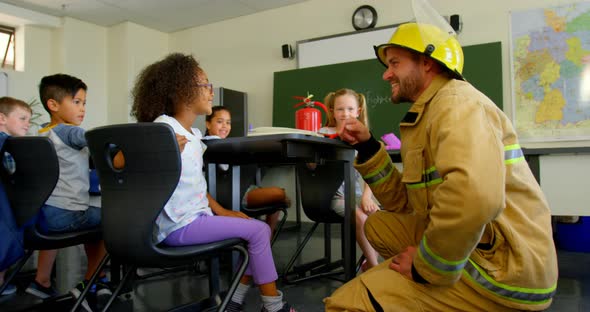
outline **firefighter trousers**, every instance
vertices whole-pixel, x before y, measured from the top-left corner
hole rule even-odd
[[[393,256],[402,251],[408,246],[417,246],[423,234],[426,224],[426,217],[413,214],[407,214],[379,211],[369,217],[365,225],[365,232],[369,241],[382,257],[386,260],[337,289],[332,295],[324,300],[326,311],[457,311],[516,311],[498,304],[479,294],[461,279],[452,286],[436,286],[428,284],[420,284],[407,279],[397,272],[389,268],[389,264]]]

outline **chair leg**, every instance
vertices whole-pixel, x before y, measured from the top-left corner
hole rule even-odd
[[[275,230],[275,232],[271,240],[271,246],[273,246],[281,230],[286,222],[288,215],[287,208],[279,210],[283,212],[283,216],[280,221]]]
[[[20,271],[25,264],[31,256],[34,251],[35,250],[28,250],[23,257],[17,264],[15,268],[11,272],[5,279],[3,284],[0,287],[0,294],[3,292],[8,285]]]
[[[366,259],[367,258],[363,255],[362,254],[359,258],[359,260],[357,262],[355,272],[357,275],[361,270],[361,268],[363,263]]]
[[[126,272],[125,273],[122,279],[110,298],[109,299],[109,300],[103,308],[102,312],[107,312],[110,307],[123,288],[130,278],[131,277],[135,275],[135,272],[137,268],[136,266],[130,266]]]
[[[6,288],[14,278],[27,262],[31,256],[33,254],[34,250],[27,250],[27,251],[23,257],[17,262],[16,266],[8,276],[9,277],[4,278],[4,283],[0,288],[0,294],[3,293]]]
[[[319,223],[315,222],[312,227],[307,234],[303,241],[298,247],[293,256],[292,256],[283,273],[283,280],[286,284],[287,283],[289,282],[288,278],[289,272],[293,266],[295,264],[294,263],[301,253],[303,249],[315,231],[319,224]]]
[[[211,257],[209,260],[208,270],[209,272],[209,293],[211,298],[218,296],[220,291],[220,269],[219,258],[217,257]]]
[[[231,248],[235,250],[242,254],[242,262],[237,271],[232,281],[227,293],[217,311],[222,312],[226,311],[226,307],[238,286],[239,283],[249,263],[249,256],[247,251],[244,247],[240,245],[236,245]]]
[[[97,280],[99,275],[103,268],[109,260],[111,256],[107,253],[103,258],[88,282],[88,287],[85,287],[85,288],[77,299],[74,305],[70,311],[71,312],[75,312],[80,306],[85,299],[91,287],[96,281]]]

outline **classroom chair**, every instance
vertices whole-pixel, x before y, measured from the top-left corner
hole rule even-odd
[[[344,180],[344,164],[337,162],[327,162],[323,164],[317,164],[314,170],[304,163],[297,164],[296,169],[298,188],[302,208],[307,217],[314,222],[312,226],[288,263],[283,273],[283,281],[288,284],[296,283],[314,278],[327,277],[343,281],[336,276],[343,274],[343,270],[335,270],[343,266],[343,258],[332,262],[331,233],[331,224],[340,224],[343,230],[344,218],[334,212],[331,208],[332,197]],[[294,267],[294,264],[317,228],[322,222],[324,226],[324,257]],[[341,237],[345,237],[343,231]],[[358,272],[359,264],[356,266]],[[345,243],[342,238],[341,243]]]
[[[278,203],[274,204],[257,207],[241,207],[241,211],[250,217],[257,218],[280,211],[282,215],[276,227],[275,232],[271,239],[271,246],[274,244],[287,219],[288,215],[287,208],[289,207],[284,203]],[[216,178],[217,188],[217,194],[216,199],[221,205],[227,209],[231,209],[228,199],[230,199],[232,195],[232,177],[231,168],[225,171],[217,168],[217,174]],[[242,199],[248,187],[253,184],[260,185],[261,175],[261,169],[256,165],[240,165],[240,200]]]
[[[2,166],[0,172],[1,179],[7,193],[17,226],[22,227],[35,221],[43,205],[52,192],[58,180],[59,174],[59,166],[56,152],[53,145],[49,139],[44,137],[11,137],[6,140],[1,156],[7,151],[14,159],[16,167],[15,173],[10,173]],[[42,234],[36,225],[24,227],[24,241],[25,256],[16,264],[14,269],[7,277],[4,284],[0,289],[0,293],[6,285],[11,282],[27,261],[35,250],[59,249],[95,241],[101,239],[101,229],[98,228],[73,232]],[[71,294],[46,300],[44,304],[71,298]],[[85,298],[85,294],[79,297],[74,305],[74,309],[80,306]]]
[[[224,311],[244,272],[249,260],[244,241],[237,238],[199,245],[172,247],[155,243],[153,234],[155,221],[177,186],[181,171],[181,158],[174,132],[169,125],[161,123],[139,123],[114,125],[96,128],[86,132],[86,138],[101,183],[103,236],[106,248],[113,260],[127,266],[124,276],[102,311],[107,311],[126,283],[131,281],[138,267],[157,268],[164,266],[178,266],[193,263],[196,259],[216,257],[223,252],[237,251],[242,257],[242,261],[218,310]],[[210,293],[212,297],[194,306],[199,307],[213,299],[217,301],[217,272],[210,268]],[[113,167],[113,155],[120,150],[125,158],[125,166],[119,170]]]

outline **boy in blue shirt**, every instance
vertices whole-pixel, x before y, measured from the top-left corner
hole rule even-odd
[[[15,136],[25,136],[30,126],[30,121],[32,114],[32,110],[28,104],[20,100],[9,97],[0,97],[0,135]],[[7,153],[0,156],[2,159],[2,164],[9,172],[13,172],[15,169],[14,159]],[[0,296],[9,295],[15,293],[17,289],[14,284],[9,284],[0,295]],[[4,284],[4,277],[6,270],[3,269],[0,273],[0,285]],[[3,262],[9,259],[0,259]],[[0,223],[0,226],[7,226],[4,224]],[[15,246],[12,245],[7,245],[11,248]],[[1,215],[2,219],[7,216]],[[4,264],[9,266],[10,262]],[[8,244],[8,241],[3,242]]]
[[[87,86],[83,81],[75,77],[63,74],[57,74],[42,78],[39,88],[41,102],[50,115],[50,122],[43,125],[39,131],[39,135],[48,137],[53,143],[58,157],[60,173],[58,181],[54,190],[42,208],[47,231],[51,233],[67,232],[93,228],[100,225],[100,208],[89,205],[89,153],[84,135],[85,130],[79,127],[85,117],[85,110]],[[27,292],[40,296],[52,296],[50,275],[57,251],[53,249],[39,252],[38,270],[34,282],[27,288]],[[88,281],[106,253],[103,240],[84,244],[88,262],[85,279],[70,291],[77,298],[86,286]],[[98,296],[110,296],[111,292],[106,283],[106,276],[102,273],[101,278],[90,291]],[[86,302],[82,304],[87,310],[91,311]]]

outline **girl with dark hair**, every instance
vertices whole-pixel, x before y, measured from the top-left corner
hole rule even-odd
[[[294,311],[289,304],[283,302],[283,294],[276,287],[277,274],[270,246],[270,229],[265,223],[250,218],[241,212],[228,210],[219,205],[207,192],[207,185],[202,171],[203,163],[202,154],[204,153],[200,130],[191,127],[198,115],[207,115],[211,113],[213,96],[213,86],[208,80],[207,75],[192,56],[174,53],[159,61],[148,66],[140,73],[133,91],[134,100],[132,112],[139,122],[160,122],[168,124],[174,129],[180,150],[183,170],[176,189],[156,220],[154,238],[157,242],[172,246],[181,246],[208,243],[225,239],[238,237],[247,241],[250,260],[246,273],[228,305],[227,311],[243,311],[242,306],[252,278],[260,289],[263,305],[263,311]]]
[[[241,204],[243,208],[247,207],[252,209],[279,204],[283,204],[290,207],[290,200],[287,196],[283,188],[275,187],[263,187],[253,184],[249,185],[245,184],[244,188],[246,189]],[[212,113],[206,116],[206,128],[204,140],[224,139],[231,133],[231,112],[227,107],[221,106],[216,106],[212,108]],[[273,236],[278,222],[280,211],[266,215],[265,221],[269,226],[271,230],[271,237]],[[217,167],[224,171],[228,170],[229,166],[225,164],[221,164]],[[252,177],[245,181],[253,181],[255,177]],[[256,166],[252,171],[256,172]]]

